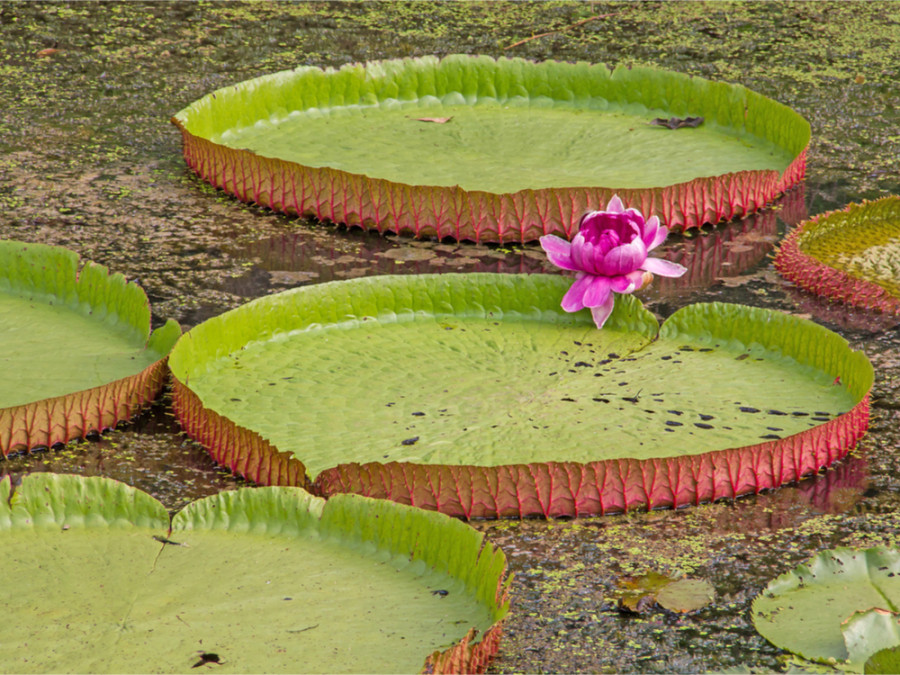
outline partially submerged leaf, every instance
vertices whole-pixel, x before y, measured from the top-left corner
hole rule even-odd
[[[715,599],[715,589],[709,581],[701,579],[681,579],[665,586],[657,595],[657,602],[664,608],[674,612],[685,613],[696,611],[712,603]]]
[[[848,663],[855,672],[863,672],[868,659],[883,649],[900,647],[900,613],[877,607],[855,612],[842,623],[841,627],[848,655]]]
[[[656,603],[659,591],[675,581],[671,578],[653,571],[646,574],[634,577],[625,577],[618,580],[617,584],[622,590],[618,600],[618,606],[621,611],[637,614],[647,613]]]
[[[900,551],[882,548],[860,550],[840,548],[821,552],[807,562],[773,580],[752,603],[752,619],[755,627],[763,636],[778,647],[791,651],[806,659],[832,664],[840,663],[842,668],[861,673],[866,657],[892,640],[897,630],[895,613],[900,605]],[[882,634],[870,633],[873,649],[869,649],[867,632],[876,629]]]
[[[872,655],[866,662],[864,668],[864,672],[868,675],[892,675],[900,672],[900,647],[890,647],[892,648],[883,649]]]
[[[186,161],[202,178],[243,200],[280,210],[382,231],[407,232],[416,236],[491,241],[530,241],[549,233],[574,236],[581,214],[607,203],[613,194],[677,231],[753,213],[803,179],[810,126],[795,111],[740,86],[648,68],[530,61],[483,56],[453,55],[347,65],[338,70],[303,67],[262,77],[215,91],[176,114],[172,120],[182,133]],[[692,133],[661,134],[645,121],[654,115],[689,127],[707,120]],[[425,120],[453,119],[452,124],[427,124],[410,131],[409,117]],[[345,142],[363,136],[366,144]]]
[[[0,240],[0,362],[3,368],[4,385],[0,394],[0,454],[58,443],[108,428],[136,414],[142,405],[153,399],[164,384],[166,356],[180,334],[180,327],[172,320],[150,334],[150,312],[146,295],[136,284],[127,282],[121,274],[110,274],[106,267],[89,262],[81,266],[77,254],[62,248]]]
[[[461,516],[572,515],[615,512],[637,507],[675,506],[751,492],[793,481],[842,457],[865,430],[873,368],[861,353],[850,351],[844,339],[816,325],[781,314],[731,305],[696,305],[679,310],[658,332],[656,320],[631,296],[621,296],[605,330],[596,330],[587,311],[567,316],[558,305],[569,280],[554,275],[449,275],[378,277],[307,287],[264,298],[193,328],[173,350],[174,406],[181,424],[223,464],[256,482],[305,484],[307,472],[320,494],[353,492],[392,499]]]
[[[4,672],[191,672],[194,667],[213,665],[235,672],[445,672],[481,672],[498,647],[500,624],[507,610],[504,555],[470,527],[443,515],[345,494],[326,503],[297,488],[262,488],[225,492],[190,504],[170,522],[164,507],[146,493],[108,479],[32,473],[12,493],[9,477],[0,480],[0,559],[6,588],[5,607],[11,620],[4,624],[0,669]],[[160,541],[159,537],[188,544],[177,547]]]
[[[804,223],[788,234],[780,246],[775,259],[775,266],[784,276],[810,292],[847,303],[900,316],[900,196],[890,196],[878,200],[849,205],[846,209],[822,214]]]

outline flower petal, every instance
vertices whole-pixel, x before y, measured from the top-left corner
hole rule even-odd
[[[614,294],[610,293],[606,302],[601,305],[591,309],[592,316],[598,329],[602,329],[605,323],[611,314],[614,306]]]
[[[625,209],[624,205],[618,195],[614,195],[607,204],[605,211],[611,213],[623,213]]]
[[[609,278],[601,276],[593,276],[589,275],[591,282],[585,291],[582,299],[584,306],[592,308],[605,303],[612,292],[612,284]]]
[[[578,269],[572,259],[572,244],[569,242],[555,235],[546,235],[539,238],[540,244],[546,253],[551,263],[563,269],[578,271]]]
[[[627,274],[641,268],[647,257],[647,250],[641,238],[636,238],[629,243],[615,247],[606,254],[602,260],[598,260],[595,266],[597,272],[606,276],[615,276]]]
[[[579,273],[575,281],[563,297],[561,304],[562,308],[567,312],[573,312],[581,310],[585,307],[583,300],[584,296],[590,285],[593,276],[583,273]]]
[[[640,267],[642,269],[657,275],[667,277],[681,277],[688,269],[680,264],[675,263],[659,258],[647,258]]]
[[[617,293],[624,294],[632,293],[642,287],[644,281],[643,277],[645,273],[640,270],[636,270],[628,274],[614,277],[610,279],[612,290]]]
[[[645,224],[642,233],[642,239],[647,247],[648,252],[662,243],[666,238],[668,234],[668,228],[660,225],[659,217],[653,215]]]

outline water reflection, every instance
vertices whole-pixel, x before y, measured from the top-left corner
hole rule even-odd
[[[526,273],[560,273],[559,269],[549,264],[539,244],[507,246],[417,240],[339,227],[323,227],[306,223],[297,229],[228,250],[231,255],[253,264],[244,275],[223,282],[221,290],[250,298],[298,286],[365,276],[392,274],[421,274],[455,272]],[[749,217],[705,230],[691,236],[673,235],[655,254],[686,266],[689,272],[677,279],[657,278],[640,296],[649,301],[678,296],[713,285],[717,280],[741,275],[755,268],[772,250],[783,228],[795,225],[806,217],[803,186],[789,192],[772,207]]]

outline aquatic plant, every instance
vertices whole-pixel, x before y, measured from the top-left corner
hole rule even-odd
[[[482,672],[498,649],[502,622],[508,610],[505,556],[473,528],[443,515],[347,494],[323,501],[298,488],[265,488],[228,491],[191,503],[171,518],[162,504],[144,492],[109,479],[53,474],[30,474],[14,488],[8,476],[0,480],[0,559],[9,596],[6,601],[12,620],[5,625],[0,664],[2,672],[193,672],[198,666],[220,664],[229,672]]]
[[[119,422],[131,418],[160,392],[166,376],[165,358],[182,331],[173,320],[150,333],[150,305],[142,289],[119,274],[110,274],[106,267],[90,262],[80,265],[78,254],[62,248],[11,241],[0,241],[0,345],[5,383],[0,396],[0,454],[49,446],[113,427]]]
[[[640,288],[651,279],[653,273],[667,277],[679,277],[688,270],[684,266],[657,258],[649,258],[647,254],[665,240],[669,229],[660,225],[656,215],[645,220],[639,210],[625,208],[618,196],[614,196],[603,211],[592,211],[582,216],[578,232],[570,243],[554,235],[546,235],[539,240],[551,262],[560,267],[577,273],[575,282],[563,298],[561,307],[568,312],[576,312],[588,306],[598,329],[602,328],[613,309],[614,299],[613,293],[628,294]]]
[[[847,672],[894,672],[881,670],[871,671],[867,661],[877,653],[900,645],[900,551],[884,548],[859,549],[839,548],[821,552],[805,563],[773,580],[752,602],[752,619],[755,627],[769,641],[806,659],[826,663]]]
[[[354,491],[465,517],[589,515],[686,504],[756,492],[801,478],[843,457],[866,431],[873,369],[863,354],[851,350],[840,336],[812,323],[772,311],[725,304],[693,305],[678,311],[661,326],[633,295],[621,295],[601,332],[588,312],[566,313],[558,304],[570,281],[556,275],[447,274],[375,277],[303,287],[262,298],[199,325],[183,336],[171,355],[174,411],[184,429],[226,467],[258,483],[305,485],[322,496]]]
[[[822,214],[802,224],[788,234],[780,245],[775,258],[775,267],[784,276],[810,292],[843,302],[900,316],[900,200],[899,196],[889,196],[881,199],[849,205],[845,209]]]
[[[623,202],[677,231],[739,217],[757,211],[803,179],[811,127],[797,112],[740,86],[649,68],[619,67],[612,71],[602,64],[543,62],[453,54],[442,59],[432,56],[348,65],[337,70],[306,67],[276,73],[217,90],[177,113],[172,120],[182,133],[185,162],[205,180],[240,199],[283,211],[366,228],[430,237],[480,241],[531,241],[552,233],[571,239],[582,214],[618,194]],[[661,126],[653,120],[690,117],[696,122]],[[365,136],[366,144],[347,143],[345,139]]]

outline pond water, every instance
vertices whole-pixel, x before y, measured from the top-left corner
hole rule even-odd
[[[309,283],[377,274],[445,271],[554,272],[536,247],[507,248],[408,240],[277,215],[230,199],[203,184],[186,169],[171,115],[215,88],[297,65],[335,66],[362,60],[459,52],[657,66],[744,85],[796,109],[813,124],[806,183],[757,216],[669,240],[657,255],[684,263],[691,270],[682,280],[658,280],[641,295],[651,310],[664,317],[689,302],[718,300],[778,309],[811,318],[838,332],[869,355],[876,369],[871,430],[847,461],[802,483],[755,497],[686,509],[571,521],[483,522],[475,525],[506,550],[514,574],[511,614],[494,672],[685,672],[784,668],[787,657],[756,634],[748,620],[749,602],[768,580],[828,545],[900,544],[900,475],[894,457],[898,442],[900,351],[895,319],[825,303],[784,282],[771,267],[771,251],[786,229],[802,219],[853,201],[900,193],[900,6],[894,3],[379,3],[0,3],[0,237],[62,245],[139,281],[151,298],[155,327],[174,317],[186,328],[258,296]],[[148,491],[174,510],[194,498],[240,485],[179,432],[164,399],[131,424],[85,442],[0,462],[0,475],[56,471],[112,476]],[[640,616],[622,615],[616,606],[620,580],[652,571],[709,580],[718,592],[715,604],[695,614],[677,615],[658,608]]]

